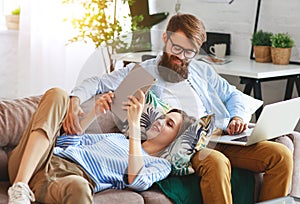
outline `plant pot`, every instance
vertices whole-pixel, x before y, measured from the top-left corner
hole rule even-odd
[[[272,59],[273,64],[284,65],[285,65],[289,64],[291,55],[291,48],[277,48],[271,47],[271,51]]]
[[[19,29],[19,15],[8,15],[4,16],[6,17],[6,25],[8,29],[12,29],[17,30]]]
[[[255,60],[257,62],[265,63],[267,62],[271,62],[271,47],[269,46],[254,46],[254,50]]]

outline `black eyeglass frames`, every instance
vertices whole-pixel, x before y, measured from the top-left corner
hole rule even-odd
[[[184,57],[188,59],[191,59],[195,57],[197,53],[195,50],[190,49],[186,49],[179,45],[174,43],[171,38],[172,37],[167,38],[170,40],[171,44],[171,51],[173,54],[178,55],[182,53],[182,52],[184,53]]]

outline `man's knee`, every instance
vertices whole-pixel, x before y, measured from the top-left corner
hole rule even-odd
[[[225,172],[223,173],[229,174],[231,170],[230,162],[228,158],[225,155],[218,151],[210,149],[205,149],[196,153],[193,157],[191,161],[194,169],[199,176],[202,176],[208,173],[221,172]]]
[[[270,145],[270,152],[272,152],[273,157],[274,157],[272,160],[274,161],[274,159],[275,158],[275,159],[276,163],[281,165],[283,170],[292,171],[293,161],[293,156],[292,152],[289,148],[282,144],[276,142],[272,142],[273,145]]]
[[[69,98],[68,94],[67,93],[67,92],[62,89],[58,88],[52,88],[48,90],[47,90],[44,95],[45,98],[50,99],[51,99],[52,104],[53,103],[62,104],[66,104],[68,102]]]

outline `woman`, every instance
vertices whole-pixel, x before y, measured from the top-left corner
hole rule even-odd
[[[173,110],[155,122],[146,133],[148,139],[141,144],[140,120],[145,101],[145,95],[139,90],[140,100],[133,96],[129,96],[129,100],[123,104],[123,109],[127,110],[129,127],[129,141],[124,135],[115,133],[77,136],[56,136],[66,115],[69,99],[66,93],[59,89],[50,89],[43,97],[26,131],[19,144],[15,149],[9,159],[9,171],[10,179],[14,184],[9,190],[9,203],[28,203],[36,197],[38,202],[51,203],[92,203],[93,193],[109,188],[121,189],[128,187],[137,190],[145,190],[155,182],[164,178],[171,172],[171,166],[167,160],[155,156],[173,141],[181,130],[181,127],[185,120],[191,122],[185,114],[178,110]],[[81,124],[84,130],[99,115],[109,110],[114,96],[112,92],[105,94],[96,102],[95,109],[85,117]]]

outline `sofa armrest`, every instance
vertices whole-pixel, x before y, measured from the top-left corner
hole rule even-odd
[[[295,131],[290,134],[276,138],[275,141],[285,145],[286,146],[292,151],[293,155],[293,165],[294,163],[292,180],[291,186],[290,193],[293,196],[300,197],[300,187],[299,189],[300,183],[300,133]]]
[[[294,164],[293,173],[291,190],[290,194],[293,196],[298,197],[300,197],[300,187],[299,189],[300,183],[300,133],[295,131],[294,132],[288,135],[291,139],[292,140],[294,145],[293,158]]]

